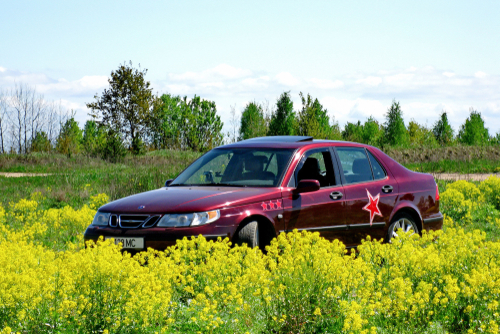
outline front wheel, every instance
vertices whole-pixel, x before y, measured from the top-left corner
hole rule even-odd
[[[404,233],[411,233],[411,235],[419,232],[418,228],[412,216],[406,213],[396,214],[388,230],[387,238],[387,242],[392,243],[392,240],[399,237],[398,233],[400,228]]]
[[[256,221],[252,221],[247,224],[240,229],[237,233],[237,243],[241,245],[245,243],[250,247],[252,248],[259,247],[259,233],[258,222]]]

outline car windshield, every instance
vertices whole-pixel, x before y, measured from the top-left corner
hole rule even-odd
[[[265,187],[276,187],[281,179],[287,167],[294,150],[290,149],[250,148],[235,148],[231,149],[221,148],[212,150],[198,159],[177,177],[169,186],[208,186],[213,185],[236,186]]]

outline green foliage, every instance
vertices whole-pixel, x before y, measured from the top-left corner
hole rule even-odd
[[[101,158],[110,162],[115,163],[123,161],[127,151],[123,144],[123,140],[118,132],[113,129],[108,129],[106,135],[106,140],[103,147],[99,151]]]
[[[484,125],[484,121],[480,113],[472,108],[470,108],[470,116],[466,119],[465,123],[461,127],[458,136],[458,140],[462,143],[468,145],[484,145],[488,143],[489,137],[488,129]]]
[[[342,134],[338,122],[336,121],[334,116],[331,117],[330,133],[328,137],[328,139],[333,140],[342,140]]]
[[[106,141],[106,132],[103,126],[99,127],[97,123],[93,120],[89,120],[84,124],[83,137],[83,141],[82,141],[84,152],[89,156],[96,157],[100,155],[100,152],[105,145]]]
[[[61,153],[65,154],[70,157],[73,154],[78,154],[81,150],[83,138],[82,131],[79,127],[77,123],[72,116],[62,125],[60,133],[57,139],[56,146],[57,151]]]
[[[283,92],[278,99],[276,103],[276,108],[275,112],[271,116],[271,118],[267,135],[270,136],[291,135],[295,135],[295,113],[293,110],[293,103],[290,97],[290,92]]]
[[[357,123],[352,123],[348,122],[345,127],[342,133],[342,138],[347,141],[369,144],[369,145],[378,146],[383,138],[384,130],[380,124],[371,116],[367,120],[363,125],[359,120]]]
[[[148,127],[150,140],[153,147],[157,149],[170,148],[181,148],[181,134],[183,118],[183,112],[184,100],[179,96],[175,96],[168,94],[163,94],[160,99],[157,100],[150,119],[150,123]]]
[[[385,131],[384,140],[385,144],[392,146],[407,146],[409,142],[409,138],[408,133],[405,126],[403,118],[403,113],[400,106],[400,103],[394,100],[386,115],[386,121],[384,124]]]
[[[246,106],[241,116],[241,120],[240,131],[238,140],[243,140],[252,138],[257,137],[265,136],[267,132],[267,126],[262,105],[261,105],[256,102],[249,102]]]
[[[450,124],[449,124],[447,115],[446,111],[443,111],[440,116],[440,118],[435,124],[432,131],[437,141],[442,145],[448,145],[452,143],[454,138],[453,130]]]
[[[384,134],[384,130],[382,126],[371,116],[367,120],[363,126],[362,137],[363,143],[374,146],[379,146]]]
[[[328,111],[320,104],[317,98],[313,100],[308,93],[306,97],[302,92],[299,93],[302,103],[302,107],[297,116],[297,127],[296,134],[304,136],[311,136],[320,139],[329,139],[332,133],[332,130],[329,123]]]
[[[490,176],[487,180],[484,181],[480,184],[479,188],[481,192],[484,196],[487,201],[493,205],[496,209],[500,210],[500,178],[494,176]]]
[[[409,140],[411,145],[416,147],[429,146],[431,147],[436,146],[437,142],[435,137],[432,131],[424,126],[418,124],[412,119],[409,124],[408,129]]]
[[[106,126],[123,135],[124,139],[128,140],[130,143],[137,142],[137,138],[142,136],[148,123],[154,104],[156,97],[154,96],[150,87],[150,82],[143,79],[148,70],[133,69],[131,61],[129,64],[120,65],[117,70],[111,72],[111,77],[108,81],[110,86],[109,89],[105,89],[101,97],[95,95],[95,102],[86,104],[91,111],[90,115],[98,120],[98,124]],[[135,153],[139,151],[135,150],[131,151]]]
[[[189,149],[197,151],[206,151],[220,145],[223,139],[222,129],[223,123],[217,113],[216,105],[214,101],[203,100],[198,96],[195,95],[193,99],[189,100],[185,97],[175,96],[168,94],[163,94],[160,99],[155,101],[153,110],[149,119],[148,134],[151,144],[154,148],[185,149]]]
[[[52,147],[47,135],[44,131],[40,131],[38,132],[37,132],[33,140],[32,141],[30,151],[33,152],[47,152],[51,151]]]
[[[360,121],[356,122],[358,123],[353,123],[347,122],[347,123],[342,133],[342,136],[344,140],[354,142],[359,142],[359,143],[363,142],[363,126],[362,126]]]
[[[217,113],[216,105],[214,101],[203,100],[198,96],[195,95],[189,102],[185,96],[182,107],[181,132],[183,143],[182,147],[197,151],[206,151],[222,144],[223,138],[222,129],[223,123]]]

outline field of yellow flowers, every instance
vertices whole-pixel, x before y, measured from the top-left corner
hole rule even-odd
[[[38,203],[44,199],[38,193],[0,209],[0,333],[170,333],[174,332],[233,333],[499,333],[500,265],[500,243],[495,234],[500,228],[500,180],[491,178],[478,185],[462,181],[450,184],[441,195],[441,206],[446,215],[444,231],[412,235],[404,235],[389,245],[376,240],[366,240],[356,254],[347,252],[343,244],[321,238],[317,233],[296,232],[279,235],[264,254],[260,250],[230,245],[229,241],[208,242],[202,238],[181,241],[164,252],[150,250],[132,257],[107,240],[84,248],[82,235],[98,207],[109,199],[104,194],[92,197],[89,204],[81,208],[41,209]]]

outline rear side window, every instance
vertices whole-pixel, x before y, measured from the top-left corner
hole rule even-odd
[[[375,180],[382,179],[386,177],[385,171],[377,160],[369,150],[367,150],[368,154],[371,164],[373,172],[374,178]]]
[[[369,181],[373,180],[372,172],[369,161],[364,148],[348,147],[338,147],[336,148],[340,161],[341,167],[343,171],[345,179],[347,184],[351,183],[355,183]]]

